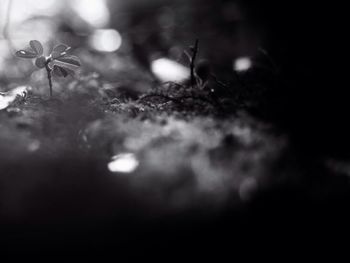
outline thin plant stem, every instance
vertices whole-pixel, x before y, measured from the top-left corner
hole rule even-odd
[[[50,100],[52,97],[52,92],[53,94],[52,89],[52,77],[51,70],[48,65],[48,61],[46,64],[45,62],[45,67],[47,72],[47,76],[49,81],[50,95]]]

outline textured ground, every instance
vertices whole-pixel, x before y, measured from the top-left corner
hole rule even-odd
[[[278,214],[277,218],[294,217],[314,211],[318,213],[334,208],[334,204],[342,206],[348,194],[347,164],[334,161],[304,167],[293,151],[287,135],[279,133],[272,125],[258,120],[242,110],[231,114],[220,115],[213,105],[203,102],[198,105],[196,99],[180,102],[170,101],[161,96],[144,99],[132,99],[129,91],[124,89],[122,80],[117,86],[95,73],[82,75],[80,79],[56,82],[54,99],[47,99],[45,82],[36,85],[15,87],[2,94],[3,108],[0,113],[0,190],[0,209],[3,238],[10,251],[17,251],[18,247],[27,253],[54,252],[61,248],[66,253],[85,253],[89,246],[93,254],[111,252],[115,243],[129,248],[134,246],[148,248],[166,243],[173,245],[180,240],[187,240],[183,245],[193,242],[202,242],[203,235],[218,238],[234,233],[246,237],[245,231],[253,231],[250,225],[258,215],[263,225],[274,214]],[[142,243],[143,238],[148,238],[148,246]],[[135,90],[136,96],[142,96],[142,92]],[[262,229],[255,224],[253,228]]]

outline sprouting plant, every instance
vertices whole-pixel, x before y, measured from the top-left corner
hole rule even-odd
[[[76,71],[81,65],[79,58],[77,56],[69,55],[68,52],[71,48],[69,46],[62,44],[55,46],[49,56],[44,56],[43,54],[44,52],[42,44],[37,40],[32,40],[29,42],[30,48],[25,50],[20,50],[16,52],[16,56],[23,58],[31,59],[35,59],[35,64],[39,69],[45,68],[47,72],[47,77],[49,82],[50,92],[50,98],[52,98],[52,75],[60,77],[65,77],[69,75],[73,75]]]

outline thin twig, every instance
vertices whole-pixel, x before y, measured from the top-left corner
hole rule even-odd
[[[195,72],[195,61],[197,56],[198,50],[199,41],[200,40],[196,39],[194,47],[191,48],[192,54],[192,56],[190,62],[190,67],[191,81],[191,85],[192,89],[194,87],[196,83]]]

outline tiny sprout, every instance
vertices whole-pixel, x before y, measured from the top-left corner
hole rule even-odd
[[[23,58],[34,59],[36,57],[35,64],[39,69],[45,68],[47,72],[47,76],[49,81],[50,93],[50,98],[52,98],[52,75],[59,77],[65,77],[69,75],[73,75],[76,71],[81,65],[79,58],[76,56],[66,54],[71,49],[68,45],[60,44],[54,47],[50,55],[46,57],[43,54],[43,46],[38,40],[32,40],[29,42],[30,48],[25,50],[20,50],[16,52],[16,56]]]

